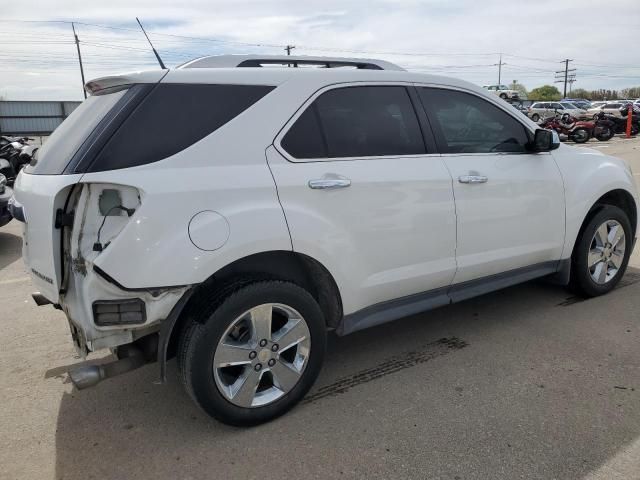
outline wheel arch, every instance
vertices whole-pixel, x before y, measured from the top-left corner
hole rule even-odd
[[[590,220],[601,210],[604,205],[609,205],[617,207],[624,211],[627,215],[631,224],[633,236],[635,239],[637,226],[637,207],[636,202],[632,194],[628,191],[622,188],[618,188],[609,191],[598,198],[592,205],[584,217],[581,225],[572,247],[572,257],[576,246],[577,242]]]
[[[269,251],[254,254],[235,260],[213,274],[200,284],[193,287],[186,293],[187,297],[180,311],[174,317],[166,320],[162,328],[160,344],[158,350],[158,360],[160,364],[162,381],[165,377],[165,362],[175,355],[179,338],[185,326],[193,317],[193,313],[205,302],[221,302],[228,294],[230,289],[237,288],[240,284],[263,280],[278,280],[291,282],[305,289],[316,299],[323,313],[328,328],[336,328],[343,315],[341,294],[333,276],[320,262],[309,256],[291,251]]]

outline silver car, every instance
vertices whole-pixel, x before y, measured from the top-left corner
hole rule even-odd
[[[591,118],[585,110],[581,109],[569,102],[536,102],[528,109],[528,115],[533,121],[537,122],[541,119],[547,118],[553,116],[557,113],[561,115],[568,114],[580,120]]]

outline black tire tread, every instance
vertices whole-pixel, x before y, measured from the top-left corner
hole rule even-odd
[[[584,226],[581,230],[575,245],[571,260],[572,265],[569,286],[571,291],[581,296],[588,298],[602,295],[610,291],[614,288],[624,275],[631,252],[632,238],[632,233],[631,224],[627,215],[623,210],[618,207],[607,204],[602,204],[587,219]],[[592,231],[594,225],[598,225],[605,220],[611,218],[619,220],[625,231],[627,246],[620,273],[608,283],[602,286],[599,286],[593,283],[585,270],[586,255],[584,250],[590,246]]]
[[[251,296],[254,291],[258,293],[265,288],[280,287],[285,287],[290,290],[297,290],[299,295],[303,296],[317,304],[312,295],[305,289],[291,282],[280,280],[255,279],[244,279],[233,283],[222,289],[209,302],[201,302],[199,308],[194,309],[189,323],[183,330],[179,344],[178,353],[179,375],[186,391],[200,409],[204,412],[227,424],[242,426],[254,425],[263,421],[228,418],[223,413],[213,412],[205,407],[197,397],[193,383],[193,376],[194,357],[202,336],[207,334],[207,324],[218,309],[222,308],[228,303],[234,302],[237,296]],[[321,341],[317,348],[325,344]],[[322,314],[318,306],[318,311],[322,317]]]

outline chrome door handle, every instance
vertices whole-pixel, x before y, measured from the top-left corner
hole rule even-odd
[[[318,179],[309,180],[308,185],[311,189],[336,189],[349,187],[351,184],[351,180],[347,178],[341,176],[335,175],[326,175],[325,177]]]
[[[463,175],[458,177],[458,179],[460,183],[473,184],[481,183],[485,183],[488,181],[488,177],[480,175]]]

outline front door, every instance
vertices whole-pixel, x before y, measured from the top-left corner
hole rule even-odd
[[[531,153],[526,150],[531,133],[515,116],[476,94],[457,90],[419,87],[419,94],[428,113],[440,151],[453,179],[458,229],[456,254],[458,269],[454,280],[456,284],[525,267],[538,267],[552,271],[561,256],[565,232],[565,215],[563,182],[553,156],[549,153]]]
[[[290,231],[294,250],[318,260],[333,274],[341,291],[344,313],[348,314],[380,302],[441,288],[440,299],[448,303],[445,290],[455,274],[455,213],[451,178],[441,157],[434,153],[428,155],[416,112],[409,93],[409,86],[371,85],[331,87],[315,95],[283,131],[267,151],[267,158],[274,177]]]

